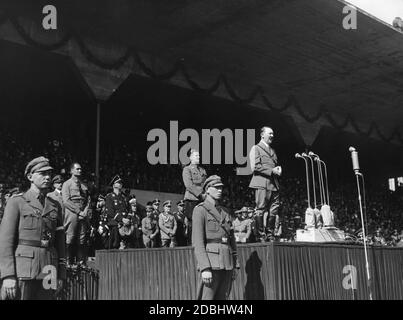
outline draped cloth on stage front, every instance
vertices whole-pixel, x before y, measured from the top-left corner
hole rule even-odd
[[[241,269],[231,291],[230,299],[242,300],[279,299],[293,300],[297,299],[342,300],[369,299],[366,277],[364,253],[362,246],[342,244],[278,243],[261,243],[257,244],[238,244]],[[112,299],[179,300],[196,298],[199,275],[197,271],[192,247],[179,247],[177,248],[167,248],[96,251],[96,267],[100,270],[99,289],[99,299]],[[393,300],[403,300],[403,274],[401,270],[403,263],[403,248],[377,247],[369,247],[369,258],[372,281],[372,290],[374,299]]]

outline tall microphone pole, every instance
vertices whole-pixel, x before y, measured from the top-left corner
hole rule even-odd
[[[354,147],[350,147],[349,150],[351,153],[352,163],[356,178],[358,194],[358,199],[361,217],[362,228],[363,232],[364,246],[364,251],[366,263],[367,280],[367,284],[369,292],[369,299],[372,300],[371,281],[370,270],[367,249],[366,234],[365,229],[363,209],[361,197],[361,191],[360,187],[359,178],[360,176],[363,180],[363,175],[358,171],[360,170],[358,158],[358,153]],[[363,188],[365,187],[363,182]]]
[[[318,169],[318,180],[320,194],[321,204],[322,205],[324,204],[323,197],[323,184],[321,168],[320,163],[316,160],[319,159],[319,156],[314,153],[311,150],[308,154],[313,160],[317,161]]]
[[[328,185],[328,184],[327,167],[325,162],[322,160],[319,161],[323,164],[324,168],[326,184],[325,183],[326,187],[327,203],[330,207],[330,199]]]
[[[327,168],[325,163],[324,161],[320,159],[319,155],[316,154],[311,151],[310,153],[309,151],[309,155],[314,157],[314,158],[318,163],[318,171],[320,176],[320,180],[321,190],[323,194],[324,204],[326,204],[330,206],[330,202],[328,188]],[[322,165],[323,163],[324,171],[325,175],[323,175],[322,169]]]
[[[316,196],[315,185],[315,181],[314,166],[313,161],[306,153],[302,153],[302,157],[307,158],[309,159],[311,163],[312,173],[313,192],[314,200],[314,209],[317,208]]]
[[[307,191],[308,203],[308,207],[311,208],[310,196],[309,179],[309,172],[307,159],[306,159],[298,153],[296,153],[295,156],[296,159],[300,158],[304,160],[305,164],[306,177]]]

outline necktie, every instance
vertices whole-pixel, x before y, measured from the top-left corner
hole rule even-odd
[[[42,206],[43,208],[45,204],[45,196],[43,194],[39,194],[38,199]]]

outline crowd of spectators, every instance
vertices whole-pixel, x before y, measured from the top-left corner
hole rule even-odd
[[[7,194],[15,193],[27,187],[27,182],[23,175],[23,171],[27,161],[39,155],[43,155],[48,158],[55,169],[55,174],[61,174],[68,179],[68,167],[72,161],[79,161],[87,174],[84,182],[88,185],[95,206],[98,195],[108,192],[107,186],[111,178],[117,174],[123,179],[127,188],[184,194],[184,189],[182,178],[182,165],[152,165],[147,162],[146,151],[139,152],[125,145],[119,148],[105,147],[101,157],[99,190],[95,186],[94,162],[84,157],[79,159],[71,157],[61,141],[54,140],[50,141],[40,151],[36,150],[28,144],[15,140],[4,131],[0,140],[0,147],[2,151],[0,158],[0,186],[2,200],[0,206],[0,217],[4,208],[4,199]],[[403,244],[403,196],[401,190],[394,192],[373,185],[367,186],[366,203],[366,219],[369,243],[376,245],[392,245]],[[304,217],[307,206],[305,182],[295,178],[282,178],[281,201],[282,231],[280,241],[294,241],[297,229],[304,227]],[[348,239],[359,242],[361,238],[361,222],[357,199],[356,185],[345,185],[334,188],[330,184],[330,205],[335,217],[335,225],[348,235]],[[237,176],[234,167],[210,165],[205,167],[208,175],[218,174],[222,177],[224,184],[222,204],[233,213],[243,207],[254,208],[254,195],[252,190],[248,188],[250,176]]]

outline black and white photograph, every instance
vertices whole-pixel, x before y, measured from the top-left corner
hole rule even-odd
[[[403,300],[403,0],[84,0],[0,0],[0,306],[12,300],[52,300],[65,301],[118,300],[145,301],[148,306],[139,311],[147,320],[159,317],[256,316],[256,301],[337,300]]]

